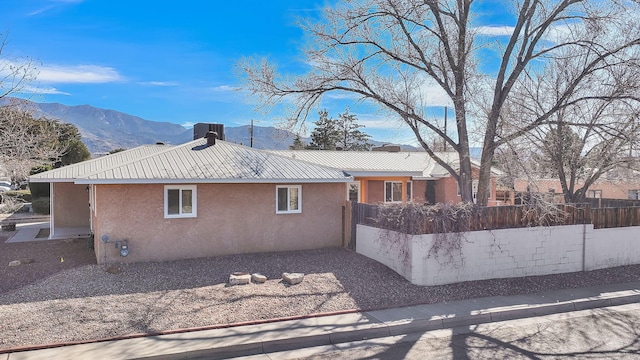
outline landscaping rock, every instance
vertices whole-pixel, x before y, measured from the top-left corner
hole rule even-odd
[[[234,285],[245,285],[250,283],[251,281],[251,276],[249,273],[243,272],[233,272],[229,277],[229,285],[233,286]]]
[[[267,278],[267,277],[259,273],[255,273],[251,275],[251,281],[255,283],[262,283],[266,282]]]
[[[294,285],[302,282],[304,277],[304,273],[283,273],[282,275],[282,279],[286,282],[291,285]]]
[[[13,267],[21,265],[21,262],[19,260],[15,260],[10,262],[9,262],[8,266]]]

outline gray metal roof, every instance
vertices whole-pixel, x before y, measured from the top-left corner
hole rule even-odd
[[[316,164],[338,168],[353,176],[411,176],[415,179],[430,179],[450,176],[449,172],[435,161],[425,152],[398,152],[376,151],[336,151],[314,150],[269,150],[273,153]],[[459,166],[458,152],[438,152],[435,154],[456,170]],[[472,159],[472,166],[479,167],[480,163]],[[502,174],[499,170],[492,168],[492,174]]]
[[[78,164],[77,170],[63,170],[64,176],[75,175],[72,179],[79,184],[165,183],[244,183],[267,182],[285,183],[298,182],[348,182],[352,178],[341,170],[288,158],[264,151],[254,149],[218,140],[215,145],[207,146],[206,139],[199,139],[177,146],[164,146],[144,155],[141,151],[127,155],[122,155],[117,159],[105,160],[96,164]],[[64,168],[36,175],[40,181],[45,181],[56,174],[48,174]]]
[[[65,166],[45,172],[33,175],[29,177],[31,182],[70,182],[86,174],[138,159],[166,150],[173,146],[165,145],[144,145],[135,148],[96,158],[78,163]]]
[[[307,150],[274,150],[273,153],[308,162],[341,169],[353,176],[374,176],[378,175],[395,176],[409,176],[425,178],[441,177],[449,174],[440,166],[425,152],[395,152],[373,151],[329,151]],[[437,153],[442,158],[456,168],[458,162],[456,153]]]

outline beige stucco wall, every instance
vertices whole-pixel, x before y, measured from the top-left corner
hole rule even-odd
[[[164,185],[96,185],[96,210],[94,220],[95,243],[96,255],[99,263],[104,263],[104,250],[107,249],[107,262],[122,262],[155,261],[204,257],[242,253],[301,250],[340,246],[342,242],[342,209],[346,187],[345,183],[329,183],[325,184],[302,184],[302,214],[275,214],[276,184],[197,184],[197,218],[164,219]],[[101,237],[106,234],[111,241],[129,240],[130,255],[125,258],[119,256],[114,244],[102,244]]]
[[[425,196],[427,180],[413,180],[412,183],[412,201],[420,203],[424,203],[426,201]]]
[[[89,196],[86,185],[78,185],[71,183],[53,183],[53,198],[52,202],[53,208],[53,218],[55,227],[74,227],[89,226],[90,222],[89,207]]]

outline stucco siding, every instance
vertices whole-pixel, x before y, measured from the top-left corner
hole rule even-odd
[[[302,214],[275,214],[276,184],[197,184],[197,218],[164,219],[164,185],[107,185],[97,186],[96,203],[97,218],[94,224],[96,237],[96,250],[98,261],[103,263],[104,249],[108,249],[107,261],[125,261],[129,262],[170,260],[244,253],[301,250],[340,246],[342,241],[342,208],[346,189],[344,183],[328,183],[324,184],[302,184]],[[100,239],[106,233],[111,241],[128,239],[130,252],[128,257],[122,258],[113,244],[101,244]]]
[[[427,181],[425,180],[413,180],[412,183],[412,201],[422,203],[424,203],[426,200],[425,196],[426,192],[426,187]]]
[[[86,189],[87,185],[78,185],[71,183],[53,183],[53,211],[54,223],[56,227],[76,227],[89,226],[90,221],[89,200],[89,195]]]
[[[372,204],[384,202],[384,181],[378,180],[368,180],[368,184],[367,203]]]

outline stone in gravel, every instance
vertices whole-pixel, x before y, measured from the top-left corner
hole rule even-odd
[[[233,286],[234,285],[245,285],[250,283],[251,281],[251,276],[249,273],[241,272],[235,272],[229,275],[229,285]]]
[[[283,273],[282,275],[282,279],[286,282],[291,285],[294,285],[302,282],[304,277],[304,273]]]
[[[255,283],[262,283],[266,282],[267,278],[267,277],[259,273],[255,273],[251,275],[251,281]]]
[[[19,260],[15,260],[10,262],[9,262],[8,266],[13,267],[21,265],[21,262]]]
[[[117,274],[121,272],[121,271],[120,267],[116,266],[109,266],[106,268],[106,272],[113,274]]]

